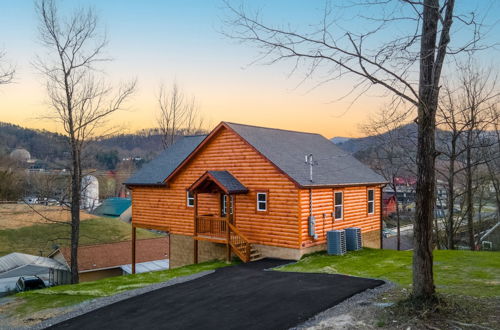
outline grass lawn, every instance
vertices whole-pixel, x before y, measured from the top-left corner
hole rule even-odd
[[[37,255],[41,254],[45,256],[52,252],[54,245],[63,246],[69,245],[70,232],[70,228],[69,224],[50,223],[52,224],[37,224],[30,226],[13,229],[6,229],[0,230],[0,256],[13,252],[19,252]],[[84,245],[115,242],[127,240],[131,240],[131,225],[114,218],[96,218],[82,221],[80,225],[80,244]],[[159,235],[142,229],[137,229],[138,239],[159,237]]]
[[[438,292],[479,297],[491,297],[500,296],[500,252],[483,252],[448,250],[435,250],[434,255],[434,263],[435,281]],[[406,251],[365,249],[349,253],[343,256],[331,256],[324,253],[317,253],[305,257],[297,263],[282,267],[280,271],[336,273],[364,277],[386,279],[405,287],[410,287],[412,280],[412,251]]]
[[[20,293],[15,296],[21,298],[22,302],[16,309],[16,313],[22,315],[27,315],[41,310],[72,305],[91,299],[113,295],[125,291],[140,288],[152,284],[169,280],[177,277],[189,275],[226,266],[229,264],[221,261],[215,261],[186,266],[169,270],[130,275],[113,277],[91,282],[86,282],[75,285],[64,285],[51,288]]]

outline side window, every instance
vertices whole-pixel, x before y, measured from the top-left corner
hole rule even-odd
[[[257,211],[267,211],[267,193],[265,192],[258,192],[257,195],[257,199],[256,204],[257,202],[256,208],[257,206]]]
[[[338,220],[341,219],[343,219],[343,192],[335,192],[334,195],[334,218]]]
[[[194,207],[194,194],[188,191],[186,193],[186,203],[187,207]]]
[[[367,208],[368,214],[373,214],[374,212],[374,191],[373,189],[370,189],[367,191],[368,195],[367,202],[368,200]]]

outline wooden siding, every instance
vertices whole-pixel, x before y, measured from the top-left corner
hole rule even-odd
[[[316,221],[316,232],[318,239],[314,240],[309,236],[308,231],[309,201],[309,189],[301,189],[299,192],[300,206],[301,240],[301,247],[307,247],[321,244],[326,242],[326,232],[335,229],[342,229],[350,227],[360,227],[363,233],[380,229],[380,186],[371,187],[361,186],[354,187],[319,189],[312,189],[313,211]],[[333,220],[334,205],[333,200],[335,191],[343,191],[344,194],[343,199],[344,212],[342,220]],[[367,197],[367,190],[374,188],[375,196],[375,210],[373,214],[368,214]]]
[[[298,191],[294,183],[244,141],[230,130],[223,128],[172,178],[168,187],[132,187],[132,220],[134,225],[139,227],[160,228],[175,234],[188,235],[193,235],[193,225],[194,209],[186,206],[186,189],[208,170],[228,170],[244,185],[249,189],[249,193],[235,196],[234,215],[236,225],[252,243],[298,248],[300,239]],[[219,214],[219,195],[202,194],[199,199],[200,214],[210,213]],[[268,212],[256,212],[256,191],[268,191]]]

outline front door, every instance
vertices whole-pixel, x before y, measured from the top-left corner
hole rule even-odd
[[[229,196],[225,194],[220,194],[220,199],[221,197],[220,203],[220,207],[221,207],[220,211],[221,217],[223,217],[227,216],[229,211],[229,215],[233,215],[234,209],[234,196]],[[230,217],[231,223],[235,224],[234,223],[234,219],[231,219],[234,217]]]

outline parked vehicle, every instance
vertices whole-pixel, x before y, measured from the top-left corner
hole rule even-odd
[[[19,292],[41,289],[45,288],[46,286],[44,282],[40,277],[36,276],[24,276],[19,278],[16,284],[16,291]]]

